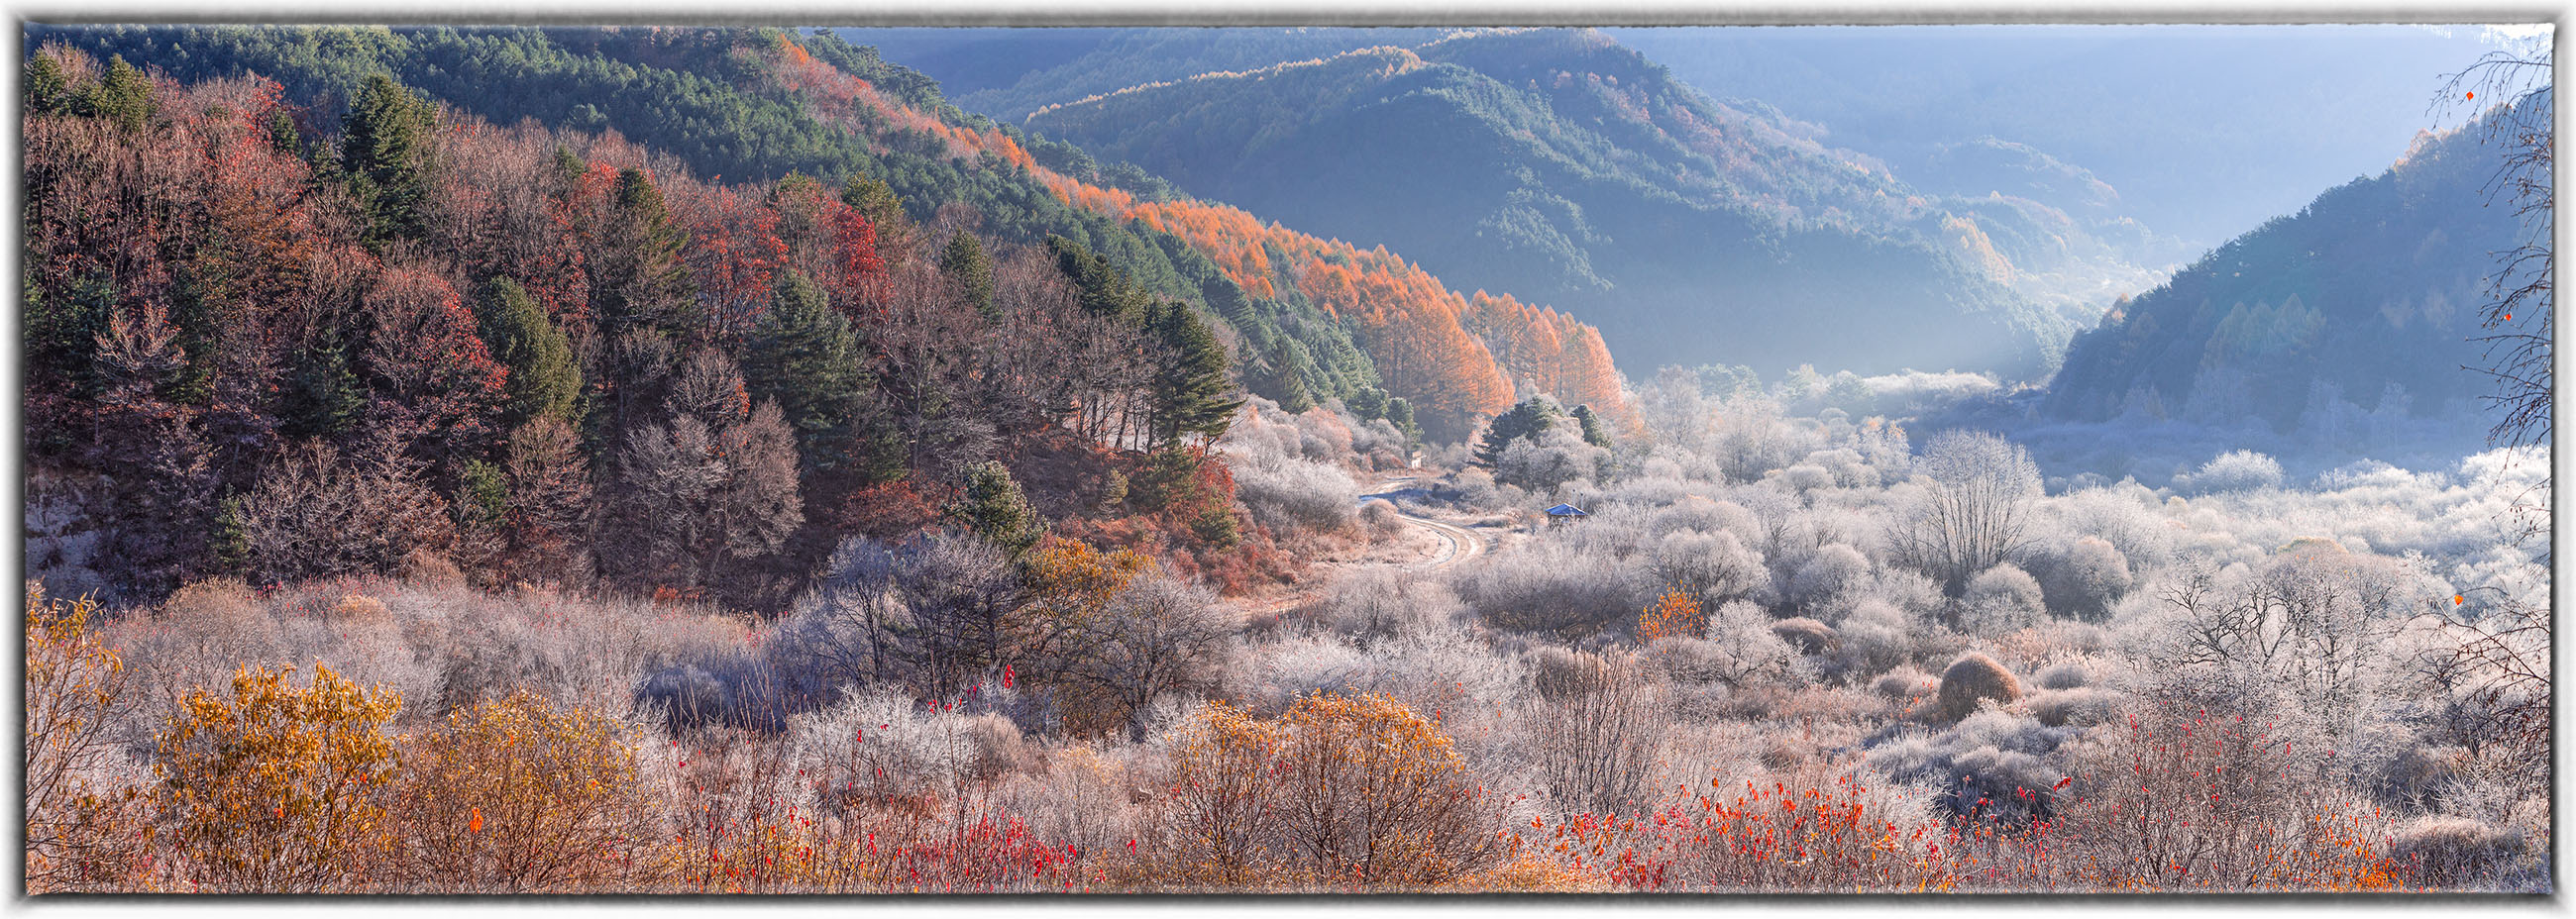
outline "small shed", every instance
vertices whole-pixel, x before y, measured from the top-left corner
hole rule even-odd
[[[1552,525],[1568,522],[1589,516],[1586,512],[1569,504],[1561,503],[1545,510]]]

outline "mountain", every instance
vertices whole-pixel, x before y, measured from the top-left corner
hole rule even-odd
[[[1673,80],[1662,67],[1595,31],[1521,30],[1455,33],[1412,47],[1376,47],[1254,70],[1197,74],[1047,106],[1026,118],[1028,128],[1165,177],[1180,188],[1336,237],[1401,249],[1453,283],[1513,291],[1579,310],[1634,367],[1724,361],[1779,373],[1802,362],[1866,372],[1966,366],[2028,377],[2045,372],[2070,334],[2118,294],[2154,280],[2057,206],[2016,196],[1928,197],[1873,159],[1816,143],[1819,130],[1754,103],[1721,103]]]
[[[2039,408],[2043,418],[2056,422],[2170,421],[2243,429],[2308,445],[2310,453],[2356,450],[2383,460],[2424,449],[2473,452],[2483,424],[2433,424],[2481,417],[2474,402],[2492,384],[2465,368],[2483,365],[2483,345],[2473,342],[2497,253],[2514,247],[2523,231],[2508,202],[2489,203],[2485,189],[2502,161],[2480,124],[2420,139],[2405,157],[2379,174],[2330,189],[2299,210],[2237,237],[2105,317],[2100,326],[2077,337]],[[2419,442],[2428,423],[2441,443]]]
[[[1938,162],[1959,146],[1995,137],[2088,170],[2119,193],[2119,212],[2170,238],[2150,266],[2181,263],[2271,217],[2294,210],[2320,190],[2376,172],[2404,150],[2422,124],[2441,74],[2459,70],[2484,52],[2481,27],[2396,25],[1942,25],[1768,28],[1618,28],[1605,30],[1715,98],[1760,98],[1796,118],[1828,127],[1827,142],[1875,156],[1922,189],[1953,194],[2017,193],[1977,173],[1949,174]]]
[[[1237,372],[1259,394],[1285,399],[1284,377],[1318,398],[1346,398],[1381,388],[1434,439],[1458,440],[1513,403],[1515,382],[1546,378],[1569,381],[1551,393],[1569,404],[1595,404],[1616,418],[1629,417],[1598,333],[1548,310],[1530,335],[1562,346],[1551,352],[1514,351],[1527,363],[1503,364],[1468,327],[1475,304],[1401,256],[1317,239],[1246,213],[1178,196],[1167,182],[1130,167],[1102,166],[1084,151],[964,112],[946,101],[934,80],[827,34],[759,38],[737,31],[694,29],[284,29],[35,27],[29,45],[60,41],[102,58],[120,54],[187,81],[252,73],[275,75],[288,96],[329,113],[372,71],[383,70],[455,108],[503,125],[528,117],[550,127],[616,131],[713,177],[775,179],[797,172],[835,184],[861,176],[886,181],[916,221],[965,220],[996,238],[1032,244],[1060,235],[1098,254],[1155,295],[1194,302],[1232,327]],[[1332,299],[1364,289],[1403,290],[1400,298]]]

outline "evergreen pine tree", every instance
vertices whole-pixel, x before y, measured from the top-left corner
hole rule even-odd
[[[1416,422],[1414,410],[1410,401],[1400,397],[1390,397],[1386,403],[1385,418],[1400,431],[1404,432],[1411,439],[1419,441],[1422,435],[1420,427]]]
[[[695,289],[680,255],[687,235],[674,225],[661,191],[644,172],[631,168],[619,172],[605,250],[600,256],[594,289],[594,298],[604,337],[612,341],[627,330],[650,327],[685,341],[696,329]]]
[[[341,152],[341,168],[368,221],[365,237],[371,244],[400,239],[423,239],[426,235],[427,161],[434,111],[429,104],[382,72],[371,76],[357,94],[346,117]]]
[[[1611,441],[1598,415],[1586,404],[1577,406],[1570,417],[1579,424],[1582,436],[1586,442],[1594,446],[1606,448],[1611,446]]]
[[[954,235],[944,250],[939,266],[942,273],[956,285],[966,302],[989,320],[998,319],[999,314],[994,301],[995,285],[992,260],[972,233],[961,230]]]
[[[1362,387],[1345,399],[1345,405],[1354,415],[1363,420],[1371,420],[1389,417],[1390,399],[1388,394],[1382,389],[1374,387]]]
[[[800,273],[789,271],[779,277],[771,308],[764,314],[751,339],[742,369],[753,398],[775,400],[797,439],[799,454],[807,470],[837,470],[851,464],[853,427],[870,384],[858,336],[845,316],[831,307],[824,291]]]
[[[1301,413],[1313,407],[1316,403],[1304,379],[1312,368],[1303,348],[1295,340],[1282,336],[1273,340],[1265,355],[1266,368],[1261,378],[1265,381],[1262,394],[1276,402],[1285,412]]]
[[[1124,274],[1103,258],[1090,252],[1078,243],[1060,236],[1049,236],[1045,244],[1049,252],[1057,258],[1059,269],[1076,285],[1078,302],[1090,315],[1120,318],[1132,322],[1147,323],[1153,303],[1147,294],[1130,283]]]
[[[566,147],[558,145],[553,154],[553,170],[555,180],[560,188],[567,190],[573,188],[588,168],[585,162]]]
[[[947,508],[947,514],[991,542],[1016,561],[1046,533],[1048,523],[1036,511],[1006,467],[998,461],[984,461],[968,467],[961,497]]]
[[[1227,373],[1228,361],[1224,345],[1187,304],[1175,302],[1148,309],[1149,331],[1166,349],[1165,358],[1154,379],[1152,388],[1154,412],[1150,435],[1158,446],[1193,437],[1209,442],[1223,435],[1242,400],[1229,397],[1231,388]]]
[[[542,310],[517,282],[502,277],[486,284],[478,301],[479,332],[495,360],[507,368],[503,415],[505,426],[513,428],[541,415],[572,421],[582,384],[579,368],[567,337],[545,316]]]
[[[39,53],[30,58],[22,70],[27,115],[47,115],[64,113],[69,109],[71,101],[67,78],[52,55]]]
[[[209,541],[216,572],[238,575],[245,570],[249,560],[248,538],[243,516],[244,496],[236,494],[222,499],[219,503],[214,531]]]
[[[116,124],[125,131],[139,131],[145,126],[153,110],[153,83],[119,55],[112,57],[105,79],[92,91],[89,107],[90,113]]]
[[[1512,441],[1518,439],[1536,439],[1566,418],[1556,404],[1542,396],[1523,401],[1491,422],[1476,451],[1477,463],[1494,469]]]
[[[326,325],[317,342],[297,351],[287,373],[279,412],[281,433],[292,438],[316,437],[332,439],[353,430],[366,404],[366,391],[354,370],[347,345],[336,325]]]
[[[300,131],[292,118],[283,111],[273,113],[268,125],[271,148],[283,155],[298,160],[306,159],[309,152]]]
[[[882,227],[906,218],[905,212],[899,197],[885,181],[873,178],[861,178],[852,180],[845,188],[841,197],[844,203],[857,210],[874,225]]]

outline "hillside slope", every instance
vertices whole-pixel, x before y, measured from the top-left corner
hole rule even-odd
[[[2333,399],[2420,414],[2457,411],[2482,390],[2485,381],[2459,368],[2478,363],[2476,310],[2494,266],[2492,254],[2514,245],[2519,225],[2508,207],[2486,205],[2483,187],[2497,169],[2498,156],[2474,127],[2422,139],[2407,157],[2379,175],[2326,191],[2297,213],[2278,218],[2223,245],[2077,338],[2043,405],[2047,415],[2070,420],[2103,420],[2130,410],[2210,422],[2257,415],[2278,429],[2330,421]]]
[[[1391,252],[1367,253],[1174,195],[1156,176],[1097,164],[1085,152],[965,113],[945,101],[933,80],[827,35],[753,37],[740,31],[673,29],[412,29],[36,28],[29,45],[60,41],[103,58],[121,54],[189,80],[253,73],[276,76],[291,98],[332,113],[369,72],[381,69],[459,109],[503,125],[528,117],[548,126],[618,130],[713,177],[776,178],[799,172],[833,183],[864,176],[887,181],[917,221],[965,220],[1000,238],[1032,244],[1059,234],[1097,252],[1154,293],[1199,304],[1234,327],[1238,373],[1261,395],[1284,399],[1286,376],[1317,398],[1346,398],[1383,387],[1434,439],[1458,440],[1513,402],[1515,380],[1568,379],[1557,398],[1627,415],[1616,377],[1597,335],[1571,324],[1530,332],[1567,345],[1506,366],[1467,327],[1469,299]],[[1307,277],[1329,263],[1403,299],[1345,299],[1309,295]],[[1264,246],[1299,254],[1273,265]],[[1221,239],[1209,228],[1220,224],[1245,230]]]
[[[2114,312],[2074,341],[2065,365],[2026,416],[1970,421],[2013,429],[2041,455],[2062,457],[2064,469],[2159,478],[2229,450],[2252,449],[2276,455],[2294,475],[2314,474],[2361,458],[2421,467],[2445,464],[2483,449],[2491,417],[2479,404],[2493,382],[2470,368],[2487,364],[2478,321],[2498,252],[2514,247],[2524,231],[2508,202],[2485,203],[2502,154],[2474,126],[2422,138],[2408,156],[2380,174],[2329,190],[2302,209],[2240,236]]]

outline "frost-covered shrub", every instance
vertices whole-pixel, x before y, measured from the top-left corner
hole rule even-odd
[[[1455,495],[1455,502],[1463,507],[1489,510],[1503,508],[1507,502],[1492,473],[1480,468],[1465,468],[1453,476],[1451,489]]]
[[[1938,734],[1910,727],[1872,746],[1864,761],[1896,781],[1936,788],[1935,804],[1952,816],[2006,822],[2045,819],[2054,813],[2052,794],[2063,774],[2044,759],[2062,744],[2081,733],[2076,729],[2052,727],[1996,708],[1976,712]]]
[[[1718,501],[1696,496],[1685,497],[1647,517],[1647,529],[1659,536],[1683,530],[1690,530],[1708,534],[1723,532],[1735,535],[1741,543],[1749,546],[1763,533],[1763,525],[1755,514],[1741,505],[1730,501]]]
[[[1970,653],[1955,660],[1943,671],[1935,708],[1930,714],[1937,720],[1948,721],[1964,718],[1976,711],[1979,702],[1990,700],[2007,704],[2020,699],[2022,692],[2019,682],[2012,673],[1991,657],[1982,653]]]
[[[1600,690],[1606,686],[1606,664],[1601,655],[1549,644],[1535,646],[1521,658],[1523,666],[1528,673],[1535,691],[1542,700],[1559,701]]]
[[[1881,475],[1877,468],[1853,448],[1838,448],[1810,453],[1800,465],[1825,469],[1833,478],[1833,484],[1845,488],[1874,488],[1881,484]]]
[[[1746,601],[1731,601],[1711,615],[1705,639],[1671,638],[1652,642],[1645,651],[1652,663],[1675,681],[1691,683],[1718,683],[1737,688],[1758,685],[1792,685],[1805,682],[1807,670],[1796,649],[1771,630],[1771,618],[1756,606]]]
[[[1796,573],[1789,583],[1788,600],[1801,611],[1821,613],[1843,600],[1849,592],[1865,583],[1870,570],[1870,562],[1859,550],[1848,545],[1836,544],[1823,547],[1796,569]]]
[[[1255,712],[1279,712],[1305,695],[1350,691],[1384,694],[1422,712],[1446,711],[1453,713],[1468,711],[1471,701],[1495,705],[1516,698],[1521,692],[1521,675],[1511,667],[1501,666],[1487,650],[1453,628],[1435,627],[1376,642],[1364,650],[1332,634],[1295,637],[1246,649],[1248,664],[1235,678],[1233,693]]]
[[[1336,633],[1351,638],[1364,647],[1403,634],[1415,633],[1452,620],[1460,611],[1459,601],[1446,585],[1433,579],[1393,569],[1374,568],[1351,571],[1335,581],[1317,611],[1320,624]]]
[[[1839,648],[1841,640],[1836,630],[1814,619],[1803,617],[1796,617],[1772,623],[1772,632],[1802,655],[1825,655]]]
[[[1257,454],[1231,466],[1238,496],[1257,522],[1275,531],[1297,530],[1327,532],[1343,529],[1354,519],[1360,489],[1356,481],[1340,467],[1307,460]]]
[[[2429,887],[2475,887],[2490,872],[2519,853],[2524,843],[2519,833],[2487,825],[2470,818],[2445,815],[2423,816],[2400,827],[2388,842],[2389,858],[2414,871],[2417,881]]]
[[[1542,666],[1540,697],[1520,704],[1509,721],[1510,748],[1526,751],[1539,788],[1558,812],[1627,812],[1653,805],[1656,756],[1673,718],[1662,687],[1649,679],[1632,655],[1615,652],[1611,655],[1558,658]]]
[[[982,775],[998,774],[1000,759],[1007,754],[998,738],[991,735],[1010,729],[971,716],[933,710],[897,693],[878,691],[852,695],[830,707],[793,718],[790,735],[810,780],[820,787],[845,790],[847,796],[879,804],[957,790]]]
[[[1560,539],[1545,538],[1527,543],[1515,551],[1490,555],[1454,579],[1455,593],[1489,623],[1503,630],[1550,634],[1571,638],[1634,622],[1639,610],[1654,599],[1653,586],[1634,568],[1609,553]],[[1593,529],[1587,522],[1577,528]]]
[[[1760,555],[1745,547],[1735,533],[1724,530],[1709,532],[1682,530],[1666,534],[1654,550],[1657,580],[1692,597],[1704,607],[1764,592],[1769,585],[1769,576]]]
[[[2047,608],[2062,616],[2097,622],[2107,618],[2113,605],[2129,590],[2134,580],[2127,560],[2110,541],[2086,535],[2060,548],[2034,552],[2032,574],[2037,578],[2046,598]]]
[[[2205,495],[2278,488],[2283,480],[2283,472],[2278,462],[2266,455],[2248,450],[2235,450],[2217,456],[2192,473],[2175,476],[2174,488],[2184,494]]]
[[[1909,701],[1931,697],[1937,690],[1937,679],[1931,674],[1909,663],[1888,670],[1871,682],[1871,690],[1890,700]]]
[[[1538,493],[1552,493],[1576,481],[1597,479],[1609,456],[1608,451],[1585,442],[1578,431],[1570,431],[1559,425],[1535,437],[1516,439],[1505,450],[1495,465],[1494,478],[1498,482]]]
[[[2044,594],[2037,581],[2019,568],[2008,563],[1995,566],[1979,574],[1970,581],[1962,598],[1963,612],[1962,625],[1973,634],[1993,636],[2016,631],[2036,624],[2046,617]]]
[[[1831,471],[1819,465],[1802,463],[1785,468],[1774,474],[1779,483],[1793,492],[1802,495],[1815,490],[1832,487],[1837,483]]]
[[[2425,747],[2415,743],[2401,745],[2371,770],[2370,789],[2378,800],[2412,810],[2426,806],[2457,774],[2455,765],[2465,760],[2465,750],[2457,747]]]
[[[2121,694],[2099,687],[2082,686],[2038,692],[2026,700],[2027,710],[2042,724],[2053,727],[2078,726],[2106,723],[2117,715],[2123,702]]]
[[[1377,538],[1385,538],[1402,531],[1404,527],[1400,510],[1390,501],[1381,498],[1369,500],[1361,506],[1358,513],[1359,521]]]
[[[2093,685],[2101,680],[2096,671],[2099,662],[2079,659],[2058,662],[2038,672],[2034,680],[2040,687],[2052,690],[2067,690]]]
[[[1905,662],[1911,654],[1908,616],[1903,610],[1884,600],[1873,597],[1863,599],[1845,615],[1836,630],[1839,642],[1826,661],[1826,674],[1839,679],[1847,679],[1884,672]]]

